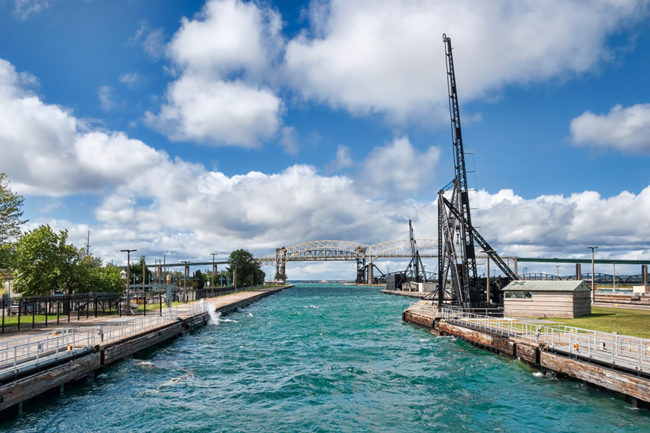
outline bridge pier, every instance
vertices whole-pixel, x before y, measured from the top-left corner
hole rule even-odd
[[[365,258],[361,259],[362,258],[358,258],[356,259],[357,267],[357,272],[356,281],[354,281],[358,284],[364,284],[368,281],[366,280],[365,265]]]
[[[276,273],[275,280],[282,281],[280,282],[286,283],[286,247],[276,248]]]

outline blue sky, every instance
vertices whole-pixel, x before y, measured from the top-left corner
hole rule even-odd
[[[31,227],[44,223],[69,230],[75,244],[82,245],[89,229],[94,252],[107,260],[123,261],[118,249],[131,247],[151,257],[166,255],[179,260],[208,258],[210,252],[246,248],[259,256],[305,240],[336,239],[372,243],[408,237],[407,220],[413,219],[417,237],[436,238],[435,192],[453,177],[442,34],[452,36],[465,140],[475,212],[483,234],[507,256],[587,256],[586,245],[600,244],[603,257],[648,258],[650,219],[650,85],[650,3],[642,0],[558,1],[325,1],[184,1],[0,0],[0,170],[10,177],[14,189],[25,195],[25,212]],[[351,264],[324,263],[289,267],[290,278],[349,278]]]

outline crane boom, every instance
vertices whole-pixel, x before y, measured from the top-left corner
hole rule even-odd
[[[463,249],[462,276],[462,284],[470,288],[470,298],[475,297],[472,287],[476,285],[477,275],[473,231],[467,227],[472,227],[469,200],[469,195],[460,118],[459,106],[451,41],[452,39],[443,34],[443,40],[445,47],[450,116],[451,120],[451,129],[455,169],[454,190],[457,195],[456,200],[460,208],[460,234]]]

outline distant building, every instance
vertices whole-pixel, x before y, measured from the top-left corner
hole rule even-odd
[[[510,283],[503,289],[504,301],[504,315],[514,317],[547,317],[570,318],[583,316],[591,313],[590,287],[581,280],[537,280],[533,281],[525,280],[518,280]]]
[[[0,271],[0,295],[9,295],[9,298],[13,298],[15,295],[12,289],[13,289],[14,276],[5,272]]]

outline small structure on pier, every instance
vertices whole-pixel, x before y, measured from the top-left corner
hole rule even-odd
[[[504,298],[504,315],[514,317],[547,317],[570,318],[583,316],[591,313],[590,287],[581,280],[536,280],[532,281],[522,280],[516,280],[507,285],[503,290]]]

